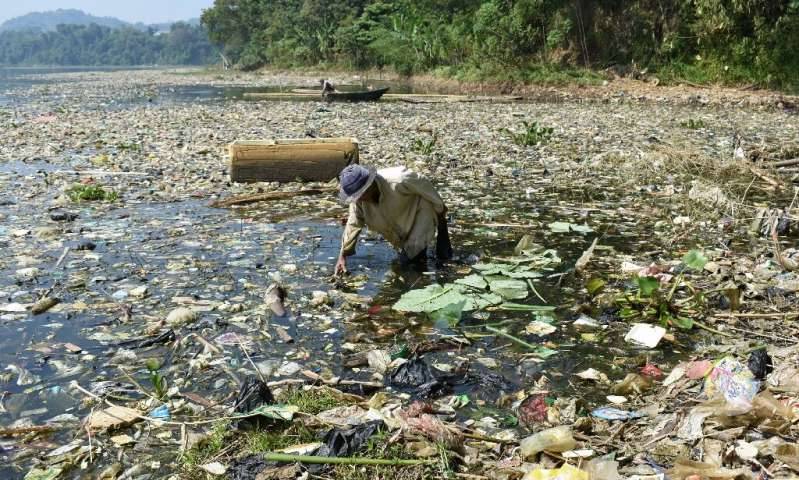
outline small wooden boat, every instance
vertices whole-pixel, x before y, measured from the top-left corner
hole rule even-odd
[[[348,102],[373,101],[379,100],[389,89],[389,87],[367,91],[347,92],[330,92],[324,95],[323,94],[323,99],[329,102],[333,101]]]

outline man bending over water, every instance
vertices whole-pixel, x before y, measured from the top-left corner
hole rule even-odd
[[[452,253],[446,219],[447,208],[432,184],[414,172],[403,167],[396,167],[377,170],[371,167],[354,164],[346,167],[340,174],[340,199],[349,204],[349,217],[343,234],[340,254],[335,269],[337,275],[346,272],[346,258],[354,254],[358,237],[364,226],[380,234],[399,251],[401,261],[415,263],[427,259],[427,248],[436,236],[436,256],[439,261],[451,259]]]

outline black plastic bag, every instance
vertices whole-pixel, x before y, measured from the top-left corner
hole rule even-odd
[[[327,432],[323,440],[324,444],[312,455],[326,457],[349,457],[361,450],[371,436],[378,432],[384,424],[381,419],[361,424],[349,429],[334,428]],[[327,465],[319,464],[310,464],[304,466],[308,471],[315,474],[320,472],[327,468]]]
[[[771,357],[767,354],[766,349],[762,348],[752,352],[748,360],[748,367],[755,377],[760,380],[764,380],[774,369]]]
[[[445,382],[441,381],[432,371],[428,364],[421,358],[416,357],[400,365],[386,377],[387,384],[400,390],[408,391],[421,398],[428,398],[446,393],[450,387]]]
[[[246,379],[242,385],[236,400],[234,411],[237,413],[248,413],[264,405],[270,405],[276,402],[266,383],[256,377],[252,376]],[[263,416],[254,416],[241,419],[237,421],[237,428],[243,430],[263,429],[275,421]]]
[[[325,436],[323,440],[325,444],[319,448],[315,454],[316,456],[335,457],[347,457],[351,456],[360,450],[371,436],[378,432],[383,425],[382,420],[376,420],[364,423],[349,429],[333,428]]]
[[[156,336],[147,338],[124,341],[117,344],[119,346],[133,349],[144,348],[159,344],[164,344],[172,342],[177,338],[173,329],[169,329]]]
[[[261,472],[275,464],[272,462],[268,462],[260,455],[253,454],[235,459],[230,466],[227,472],[228,478],[231,480],[254,480]]]

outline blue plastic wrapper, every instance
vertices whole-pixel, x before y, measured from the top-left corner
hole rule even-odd
[[[166,405],[161,405],[163,406],[158,407],[150,412],[149,415],[152,418],[160,420],[169,420],[171,417],[170,411]]]

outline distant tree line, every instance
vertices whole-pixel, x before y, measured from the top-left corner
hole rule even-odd
[[[702,81],[747,82],[783,86],[799,83],[799,0],[382,0],[218,0],[201,16],[212,41],[222,47],[225,54],[245,70],[269,64],[283,66],[334,64],[357,68],[390,67],[401,73],[438,71],[468,78],[528,79],[543,71],[564,71],[575,68],[657,71],[661,75]]]
[[[0,64],[9,65],[150,65],[154,64],[169,65],[195,65],[212,63],[218,60],[218,50],[210,42],[204,27],[179,22],[172,25],[168,32],[158,33],[153,29],[142,31],[129,27],[111,29],[96,24],[84,25],[58,25],[57,30],[45,32],[34,30],[0,32]]]

